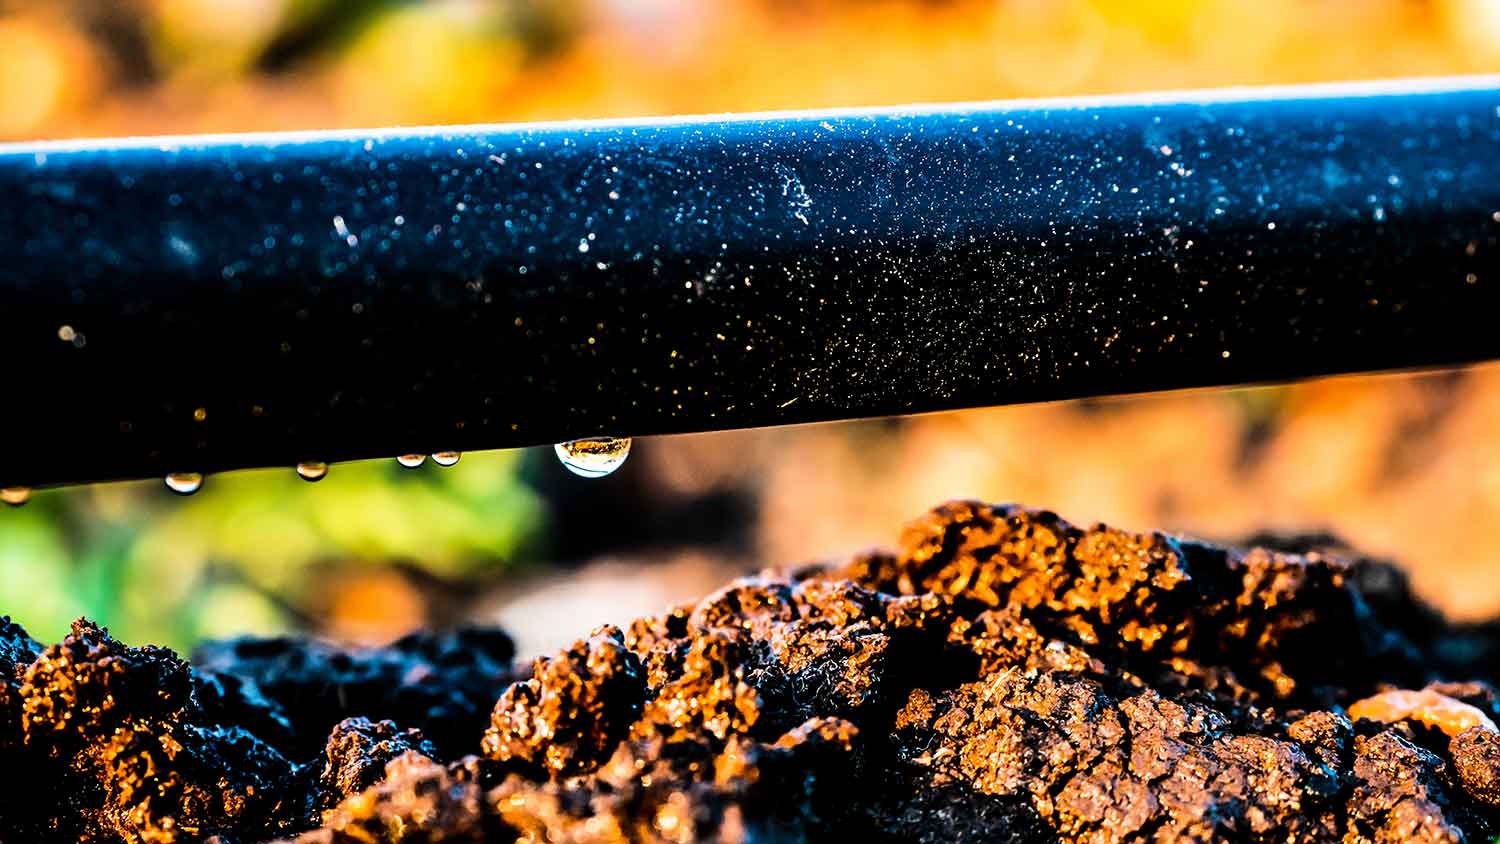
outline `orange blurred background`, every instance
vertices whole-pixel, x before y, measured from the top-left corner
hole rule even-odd
[[[215,478],[192,500],[171,499],[152,483],[41,492],[21,511],[0,513],[0,606],[47,639],[72,615],[89,612],[127,638],[187,646],[200,637],[299,629],[357,641],[381,641],[414,626],[476,618],[507,623],[532,653],[567,641],[601,620],[620,620],[702,594],[735,573],[892,542],[902,522],[944,498],[969,496],[1049,507],[1069,518],[1232,539],[1262,529],[1335,532],[1360,549],[1405,561],[1421,593],[1463,618],[1500,614],[1500,483],[1500,365],[1459,372],[1332,379],[1301,385],[991,409],[914,418],[643,440],[619,476],[595,483],[572,478],[545,454],[469,455],[457,469],[336,466],[329,481],[303,488],[287,473]],[[930,102],[1500,71],[1500,0],[716,0],[343,0],[0,0],[0,139],[484,122]]]
[[[479,0],[340,0],[8,0],[0,9],[0,135],[8,139],[525,120],[864,105],[1487,72],[1500,68],[1500,5],[1491,0],[967,0]]]

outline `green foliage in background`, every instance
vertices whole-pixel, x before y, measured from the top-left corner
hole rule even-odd
[[[338,464],[318,483],[303,482],[291,469],[238,472],[208,478],[202,490],[189,498],[175,495],[157,481],[38,491],[25,507],[0,509],[0,607],[43,641],[60,639],[72,619],[84,614],[104,622],[126,641],[158,643],[184,649],[201,638],[248,632],[273,633],[294,627],[294,609],[317,584],[309,572],[318,563],[355,567],[410,561],[439,577],[455,578],[496,574],[542,536],[542,501],[517,475],[522,451],[494,451],[467,455],[455,467],[402,468],[392,460]]]

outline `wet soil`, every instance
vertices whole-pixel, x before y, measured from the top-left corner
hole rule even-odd
[[[0,842],[354,842],[873,841],[878,842],[1487,841],[1500,832],[1500,624],[1453,625],[1415,598],[1398,568],[1356,556],[1324,537],[1262,539],[1260,545],[1227,549],[1158,534],[1072,526],[1051,513],[956,501],[935,509],[908,527],[896,551],[740,579],[695,604],[591,633],[563,652],[519,667],[504,633],[476,629],[414,635],[382,649],[350,651],[299,639],[243,639],[205,645],[189,664],[167,649],[128,647],[85,619],[61,643],[44,647],[8,621],[0,624]]]

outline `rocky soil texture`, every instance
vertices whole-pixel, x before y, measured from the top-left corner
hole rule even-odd
[[[874,841],[878,842],[1485,841],[1500,833],[1499,625],[1451,625],[1413,596],[1398,569],[1352,555],[1322,539],[1267,539],[1260,547],[1220,548],[1153,533],[1074,527],[1052,513],[956,501],[936,508],[906,529],[898,551],[741,579],[697,603],[590,634],[562,653],[517,667],[506,635],[481,629],[414,635],[377,650],[347,651],[296,639],[223,641],[203,647],[189,664],[167,649],[128,647],[85,619],[61,643],[44,647],[11,622],[0,622],[0,842],[357,842]]]

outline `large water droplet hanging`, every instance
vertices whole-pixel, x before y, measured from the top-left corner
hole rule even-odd
[[[619,468],[628,457],[632,442],[630,438],[618,438],[601,436],[555,444],[555,453],[566,468],[575,474],[587,478],[598,478],[610,474]]]
[[[189,495],[199,491],[205,478],[201,473],[190,472],[188,473],[170,473],[165,478],[165,485],[174,492],[183,495]]]
[[[312,461],[297,464],[296,469],[298,475],[303,479],[310,482],[316,482],[326,477],[328,470],[328,464],[324,462]]]
[[[433,462],[440,466],[447,467],[455,465],[461,459],[461,452],[453,451],[447,451],[443,452],[437,452],[431,455]]]
[[[421,466],[427,458],[427,455],[421,454],[407,454],[396,457],[397,462],[402,466],[408,468],[415,468]]]
[[[12,487],[0,489],[0,500],[6,504],[14,507],[18,507],[25,504],[29,499],[32,491],[26,487]]]

